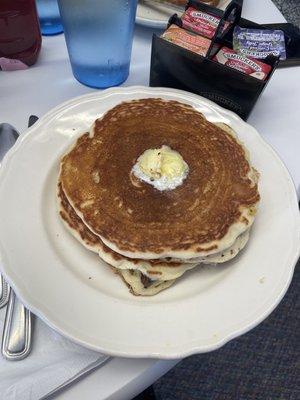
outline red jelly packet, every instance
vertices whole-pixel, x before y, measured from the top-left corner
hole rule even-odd
[[[202,56],[206,56],[211,44],[211,40],[207,39],[207,38],[196,35],[181,28],[176,25],[172,25],[160,36],[168,41],[175,43],[175,44],[194,52]]]
[[[244,56],[244,55],[237,52],[227,47],[223,47],[216,55],[213,59],[218,62],[225,65],[238,70],[246,74],[254,77],[261,80],[265,80],[270,72],[272,68],[267,64],[252,58]]]
[[[190,6],[185,12],[181,18],[183,27],[210,39],[212,39],[214,36],[218,26],[221,20],[221,18],[202,11],[196,9]],[[225,21],[223,31],[226,30],[229,25],[229,21]]]

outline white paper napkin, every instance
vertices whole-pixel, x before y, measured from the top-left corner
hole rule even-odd
[[[32,353],[25,359],[20,361],[6,361],[0,354],[0,400],[37,400],[51,391],[75,375],[89,365],[94,363],[98,360],[104,362],[108,357],[101,354],[84,348],[66,339],[51,329],[39,319],[35,318],[34,324]],[[2,337],[3,324],[5,313],[3,308],[0,312],[0,337]]]

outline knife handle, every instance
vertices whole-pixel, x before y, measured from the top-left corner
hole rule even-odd
[[[2,355],[8,360],[20,360],[26,357],[31,350],[31,337],[32,319],[31,312],[27,309],[24,306],[15,295],[14,291],[11,288],[8,302],[4,324],[2,340]]]

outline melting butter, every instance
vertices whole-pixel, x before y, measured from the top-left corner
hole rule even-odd
[[[188,165],[177,151],[171,149],[169,146],[164,145],[160,148],[156,149],[148,149],[138,158],[137,162],[133,168],[133,172],[135,176],[144,181],[153,185],[157,190],[171,190],[182,184],[188,173]]]

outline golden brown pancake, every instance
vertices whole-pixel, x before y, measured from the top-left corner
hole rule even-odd
[[[86,225],[110,248],[119,253],[132,258],[154,259],[167,257],[190,258],[217,253],[231,246],[239,235],[250,227],[254,219],[254,213],[259,197],[255,173],[248,160],[247,155],[243,147],[234,136],[206,120],[204,116],[190,106],[173,101],[167,101],[160,99],[142,99],[117,105],[96,121],[90,135],[84,134],[70,151],[62,160],[60,176],[63,189],[69,202]],[[131,170],[137,159],[146,149],[159,148],[163,145],[167,145],[181,154],[189,168],[189,173],[182,185],[173,190],[161,192],[146,183],[132,178]]]
[[[134,269],[142,262],[147,264],[147,273],[151,276],[160,275],[159,270],[166,267],[175,269],[183,268],[190,269],[200,263],[209,264],[214,264],[226,262],[238,254],[238,253],[247,243],[249,236],[249,230],[246,231],[238,237],[233,246],[230,247],[222,252],[217,253],[204,257],[184,260],[169,258],[149,260],[131,259],[113,251],[103,243],[99,236],[95,235],[83,222],[72,207],[63,191],[61,183],[59,181],[57,197],[60,216],[68,229],[79,242],[92,251],[98,253],[103,260],[116,268],[120,268],[120,266],[125,260],[127,263],[127,269]]]
[[[173,263],[172,259],[164,260],[148,260],[130,259],[119,254],[113,251],[103,244],[100,238],[90,231],[88,228],[78,216],[68,201],[63,191],[61,183],[59,183],[57,192],[59,212],[65,226],[76,239],[88,249],[99,254],[100,258],[111,266],[113,271],[119,275],[129,288],[132,293],[136,295],[154,295],[170,286],[179,277],[188,270],[193,268],[197,265],[199,261],[204,264],[219,263],[225,262],[234,257],[245,245],[248,239],[249,233],[242,234],[236,241],[234,245],[221,254],[219,253],[194,262],[186,264],[179,260]]]
[[[70,204],[66,196],[63,191],[61,183],[59,181],[58,188],[58,194],[59,200],[61,204],[60,215],[63,220],[73,229],[80,235],[81,239],[85,242],[87,246],[92,247],[95,252],[103,251],[110,254],[115,260],[128,259],[128,258],[121,255],[115,252],[105,245],[100,238],[91,231],[87,227],[76,213]],[[183,263],[178,262],[174,262],[170,260],[162,260],[157,259],[153,260],[146,260],[154,266],[158,266],[177,267]],[[129,259],[133,264],[136,264],[141,260],[137,259]]]
[[[147,276],[153,279],[159,279],[168,280],[167,278],[163,277],[165,268],[178,270],[171,273],[170,274],[172,278],[183,273],[180,269],[185,270],[190,269],[196,266],[197,262],[186,265],[181,260],[175,261],[171,259],[159,260],[161,259],[150,260],[130,259],[115,252],[105,245],[98,236],[91,232],[88,228],[76,213],[72,207],[63,191],[61,183],[59,181],[57,194],[59,205],[59,212],[62,219],[73,235],[76,238],[90,250],[99,254],[100,258],[115,268],[119,268],[122,262],[123,269],[138,269],[142,263]]]

